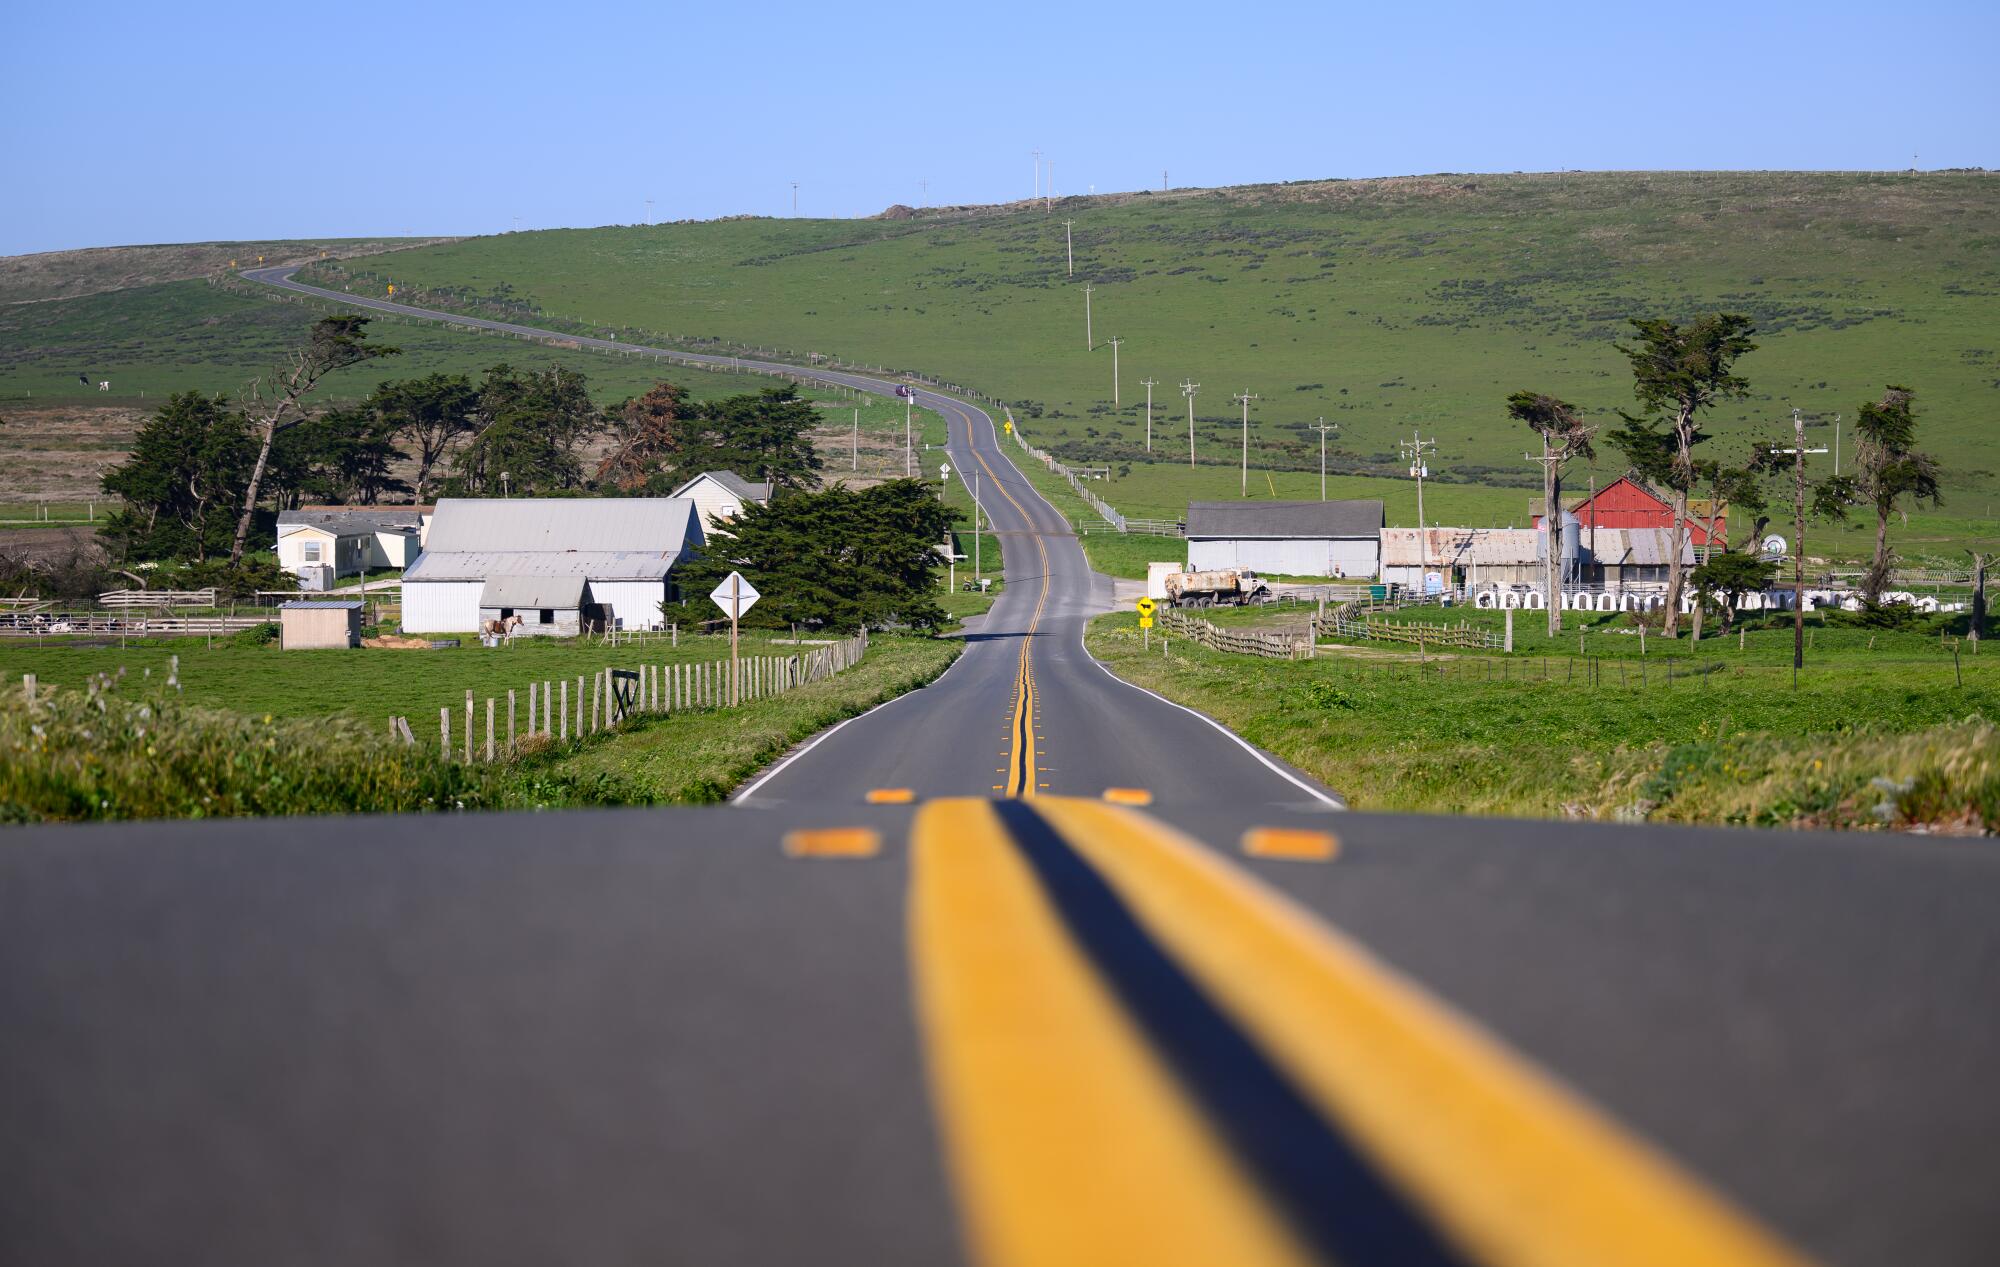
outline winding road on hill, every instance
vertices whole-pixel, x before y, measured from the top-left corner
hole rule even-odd
[[[953,466],[981,472],[987,510],[1006,543],[1006,589],[943,678],[804,744],[719,809],[15,829],[0,857],[0,1179],[0,1258],[21,1263],[649,1262],[1576,1264],[1984,1264],[2000,1239],[2000,1016],[2000,858],[1986,842],[1435,819],[1338,812],[1338,797],[1199,716],[1114,678],[1083,651],[1081,628],[1110,598],[1060,516],[1022,479],[989,415],[952,395],[918,392],[948,422]],[[316,290],[278,266],[245,276],[355,306],[637,354],[669,353]],[[756,367],[886,393],[888,381],[775,363]]]

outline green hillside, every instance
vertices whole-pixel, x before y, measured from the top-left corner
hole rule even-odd
[[[377,294],[393,279],[399,296],[682,337],[713,337],[924,370],[1018,402],[1036,440],[1069,457],[1116,464],[1143,459],[1142,378],[1156,378],[1156,458],[1184,473],[1171,488],[1136,465],[1125,490],[1135,503],[1165,503],[1185,492],[1186,414],[1179,383],[1199,381],[1197,450],[1204,464],[1232,467],[1197,477],[1205,492],[1235,494],[1240,415],[1231,395],[1250,391],[1252,466],[1307,471],[1317,463],[1316,417],[1338,422],[1333,469],[1386,476],[1401,470],[1394,442],[1415,428],[1439,441],[1433,478],[1522,489],[1490,504],[1521,505],[1535,472],[1521,459],[1526,431],[1504,420],[1502,398],[1520,386],[1564,394],[1604,419],[1631,402],[1627,370],[1612,346],[1628,316],[1681,316],[1716,307],[1752,314],[1762,347],[1741,363],[1755,394],[1717,418],[1718,453],[1775,431],[1792,406],[1849,414],[1891,379],[1919,389],[1925,440],[1948,464],[1946,537],[1979,527],[2000,465],[1986,454],[2000,392],[2000,177],[1972,172],[1901,175],[1750,173],[1445,176],[1062,199],[1048,216],[1037,206],[934,210],[854,222],[762,219],[505,235],[314,266],[319,279]],[[1302,492],[1302,483],[1252,474],[1252,492]],[[1113,408],[1110,336],[1120,336],[1121,405]],[[1085,350],[1084,284],[1091,284],[1096,352]],[[1076,272],[1065,276],[1063,220],[1074,220]]]

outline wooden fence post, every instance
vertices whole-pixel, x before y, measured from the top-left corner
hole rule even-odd
[[[440,708],[441,736],[441,759],[449,761],[451,757],[451,747],[449,729],[451,711],[448,705]]]
[[[516,697],[514,688],[508,689],[507,751],[510,755],[516,750]]]
[[[559,739],[566,742],[569,736],[569,687],[568,680],[564,679],[561,684],[560,699],[560,706]]]
[[[585,726],[585,678],[582,674],[576,677],[576,704],[575,731],[578,738],[582,738],[586,735]]]
[[[486,701],[485,720],[486,724],[485,743],[485,761],[490,764],[495,760],[495,701],[493,697],[488,697]]]
[[[538,684],[531,681],[528,694],[527,725],[527,733],[532,736],[538,733],[537,726],[537,706]]]
[[[473,691],[468,689],[466,693],[465,716],[464,760],[469,764],[473,759],[474,700]]]

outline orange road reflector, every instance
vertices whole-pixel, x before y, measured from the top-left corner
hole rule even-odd
[[[845,858],[872,857],[880,851],[880,834],[873,829],[855,827],[790,831],[783,838],[784,853],[789,857],[812,858]]]
[[[1151,805],[1153,798],[1149,790],[1137,788],[1114,787],[1103,790],[1103,800],[1113,804],[1136,806]]]
[[[913,802],[915,798],[912,790],[907,788],[879,788],[868,791],[865,800],[871,804],[904,804]]]
[[[1282,828],[1253,828],[1243,833],[1241,845],[1244,854],[1259,857],[1313,861],[1330,860],[1338,856],[1340,845],[1338,837],[1329,832],[1304,829]]]

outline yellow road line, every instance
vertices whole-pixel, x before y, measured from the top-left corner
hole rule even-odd
[[[987,801],[941,799],[924,804],[914,820],[909,928],[919,1026],[924,1039],[930,1082],[974,1259],[988,1267],[1099,1267],[1127,1263],[1159,1267],[1249,1267],[1310,1262],[1182,1091],[1073,941]]]
[[[1147,789],[1112,787],[1104,789],[1103,798],[1107,803],[1135,806],[1145,806],[1151,804],[1153,797]]]
[[[1240,842],[1244,853],[1254,856],[1298,860],[1330,860],[1338,855],[1339,839],[1331,832],[1302,829],[1258,827],[1244,831]]]
[[[1037,601],[1023,639],[1017,672],[1015,702],[1012,716],[1009,773],[1006,795],[1011,798],[1036,796],[1039,785],[1037,780],[1034,723],[1035,697],[1032,657],[1033,639],[1046,606],[1050,590],[1048,558],[1045,542],[1025,507],[1007,489],[1004,481],[995,473],[977,447],[971,414],[961,407],[947,406],[948,410],[965,423],[968,449],[1001,495],[1019,513],[1037,548],[1040,567],[1040,587]]]
[[[783,850],[790,857],[836,858],[873,857],[880,851],[880,834],[872,828],[846,828],[804,829],[788,832],[782,839]]]
[[[1283,900],[1226,859],[1138,813],[1089,801],[1043,800],[1039,811],[1113,887],[1153,938],[1302,1091],[1345,1131],[1472,1256],[1495,1267],[1751,1267],[1791,1267],[1804,1261],[1671,1162],[1347,938]]]
[[[874,788],[866,794],[865,801],[872,804],[905,804],[913,802],[915,798],[913,790],[908,788]]]

